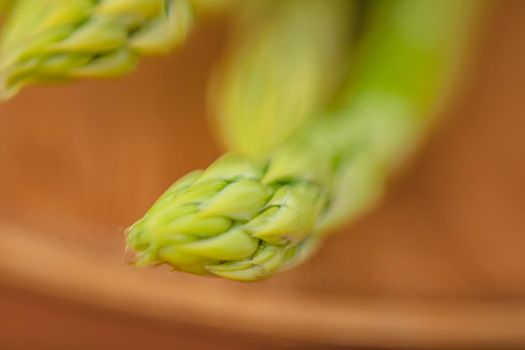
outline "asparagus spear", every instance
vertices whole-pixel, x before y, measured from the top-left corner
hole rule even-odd
[[[245,154],[265,154],[313,116],[312,112],[330,96],[347,57],[350,44],[349,36],[353,2],[345,0],[284,0],[280,1],[254,1],[241,6],[233,48],[219,84],[215,84],[215,90],[220,92],[216,102],[222,115],[219,123],[231,148]],[[245,163],[251,169],[248,176],[233,187],[240,191],[247,190],[256,193],[260,190],[261,198],[253,197],[255,208],[267,202],[275,190],[273,185],[258,186],[256,181],[260,181],[262,172],[261,164],[255,166]],[[313,188],[302,184],[289,186],[280,190],[278,196],[299,198],[305,194],[314,199],[318,194],[308,194]],[[264,249],[260,248],[257,257],[261,254],[277,267],[279,261],[285,258],[283,249],[276,245],[266,245]],[[242,166],[245,160],[228,156],[220,163],[215,164],[214,168]],[[214,218],[210,222],[220,222],[229,229],[239,217],[233,212],[233,218]],[[245,240],[246,245],[242,247],[251,256],[257,246],[256,240],[250,238]],[[187,257],[179,248],[177,253],[170,253],[171,263],[180,262]],[[241,239],[250,237],[236,229],[231,237],[227,235],[220,238]],[[221,180],[213,183],[211,191],[215,194],[225,186],[225,182]],[[192,264],[185,269],[197,273],[204,273],[202,266]],[[230,205],[223,202],[235,199],[222,197],[214,199],[214,205]],[[194,186],[206,188],[210,185],[204,174],[198,178],[204,183]],[[245,213],[244,220],[252,219],[254,213]],[[180,205],[184,208],[192,207],[190,203],[182,201]],[[144,254],[142,264],[152,259]],[[195,220],[209,223],[208,219],[195,218]],[[184,249],[195,249],[195,244],[191,244]],[[293,198],[287,198],[286,203],[290,204]],[[172,191],[180,191],[177,184]],[[274,201],[276,206],[280,200],[276,197]],[[241,206],[251,205],[242,201]],[[279,124],[279,128],[268,129]],[[238,250],[236,254],[246,254]],[[310,208],[317,211],[321,208]],[[233,249],[241,247],[233,245]]]
[[[139,56],[164,52],[181,43],[187,35],[192,24],[191,0],[40,0],[17,0],[5,26],[3,36],[0,42],[0,97],[7,98],[13,95],[25,85],[34,82],[57,80],[80,77],[103,77],[119,75],[132,70]]]
[[[384,0],[378,2],[370,27],[359,49],[359,56],[339,107],[325,113],[328,117],[316,119],[287,142],[268,154],[250,158],[231,154],[222,157],[203,172],[194,172],[175,183],[129,231],[127,244],[136,251],[138,264],[166,263],[179,270],[202,274],[209,274],[242,281],[261,279],[296,263],[310,255],[328,227],[343,220],[351,219],[370,206],[381,193],[387,176],[413,149],[431,123],[430,112],[445,91],[451,67],[455,61],[463,38],[468,29],[475,2],[467,0],[420,1],[416,0]]]
[[[247,155],[266,154],[277,145],[282,143],[294,131],[315,115],[316,111],[330,99],[343,72],[349,54],[353,1],[343,0],[253,0],[242,5],[239,12],[232,46],[224,66],[217,76],[212,92],[214,111],[218,118],[217,126],[223,137],[223,142],[228,148]]]

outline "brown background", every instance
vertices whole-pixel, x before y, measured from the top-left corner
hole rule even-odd
[[[86,348],[142,348],[146,346],[215,349],[258,346],[316,348],[324,344],[414,347],[427,346],[525,346],[525,137],[525,1],[496,2],[482,31],[469,77],[457,99],[450,104],[445,121],[390,190],[377,210],[330,238],[319,254],[305,265],[267,281],[249,285],[169,273],[164,269],[134,270],[128,267],[122,250],[123,232],[173,180],[195,167],[204,167],[220,153],[205,125],[205,95],[207,78],[224,42],[225,24],[211,20],[198,30],[186,47],[170,57],[145,60],[136,73],[116,81],[87,81],[64,86],[30,88],[0,108],[0,284],[0,348],[67,348],[76,345]]]

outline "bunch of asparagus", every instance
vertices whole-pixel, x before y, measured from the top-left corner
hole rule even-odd
[[[255,0],[247,2],[227,1],[235,13],[236,25],[229,54],[212,81],[212,104],[219,132],[228,152],[206,169],[192,172],[173,184],[128,232],[127,245],[136,252],[136,265],[167,263],[177,270],[200,274],[209,274],[241,281],[258,280],[295,265],[312,254],[332,227],[354,218],[372,206],[381,195],[387,178],[411,153],[432,124],[434,110],[447,93],[476,8],[476,0],[376,0],[359,4],[349,0]],[[42,0],[36,11],[31,0],[19,0],[6,27],[0,53],[0,73],[4,94],[10,95],[29,82],[80,76],[100,76],[127,71],[138,55],[160,51],[178,44],[188,31],[192,4],[197,7],[198,0],[100,0]]]

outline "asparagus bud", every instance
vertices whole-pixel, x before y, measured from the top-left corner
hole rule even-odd
[[[79,77],[107,77],[123,74],[133,69],[139,56],[165,52],[184,41],[192,25],[192,12],[190,0],[37,0],[18,0],[15,5],[5,26],[0,46],[0,94],[4,99],[12,96],[25,85],[33,82],[61,80]]]
[[[191,173],[177,182],[166,191],[139,222],[130,228],[127,241],[128,245],[138,252],[138,265],[166,262],[180,270],[201,274],[207,273],[239,280],[254,280],[271,274],[283,265],[290,256],[297,254],[297,247],[313,234],[326,198],[323,188],[314,182],[301,177],[280,176],[274,173],[268,178],[267,165],[234,155],[225,155],[206,170]]]

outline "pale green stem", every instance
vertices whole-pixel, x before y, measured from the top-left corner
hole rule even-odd
[[[354,1],[344,0],[255,0],[244,3],[239,12],[231,46],[224,65],[215,78],[212,91],[213,112],[218,118],[217,126],[228,149],[250,156],[266,154],[284,141],[295,131],[304,125],[334,93],[334,89],[345,72],[345,65],[349,58],[351,42],[350,38]]]

